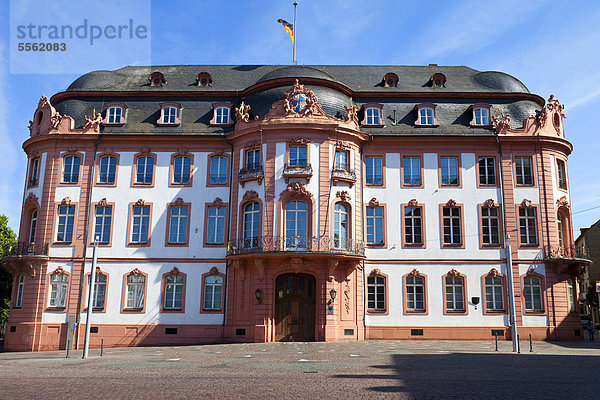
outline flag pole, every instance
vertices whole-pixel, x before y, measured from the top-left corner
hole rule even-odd
[[[295,65],[297,64],[296,57],[296,45],[297,31],[296,16],[296,12],[297,2],[296,1],[293,3],[294,7],[294,14],[293,33],[293,64]]]

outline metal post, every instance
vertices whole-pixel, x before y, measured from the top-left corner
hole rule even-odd
[[[530,332],[529,336],[530,348],[530,352],[533,352],[532,345],[532,335]]]
[[[507,265],[507,281],[509,301],[510,315],[510,321],[512,333],[513,352],[518,352],[518,339],[516,342],[515,340],[518,336],[516,321],[516,311],[514,287],[512,266],[512,259],[510,241],[510,236],[508,233],[505,237],[505,246]]]
[[[497,353],[498,349],[498,335],[495,335],[495,350]]]
[[[520,353],[520,339],[518,334],[517,336],[517,353],[521,354]]]
[[[67,345],[66,354],[66,358],[69,358],[69,348]]]
[[[100,356],[103,356],[103,339],[101,339],[101,349]]]
[[[296,13],[297,2],[293,2],[294,8],[294,14],[293,33],[293,64],[295,65],[297,64],[296,59],[296,44],[297,32]]]
[[[88,293],[88,306],[86,320],[86,324],[84,344],[84,349],[82,358],[88,358],[91,323],[92,310],[93,306],[94,291],[96,270],[97,254],[97,244],[99,239],[96,235],[93,246],[93,253],[89,286]]]

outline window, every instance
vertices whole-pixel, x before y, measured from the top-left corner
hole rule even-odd
[[[117,106],[113,106],[108,108],[107,113],[107,123],[110,124],[120,124],[121,122],[121,118],[123,110],[122,107]]]
[[[482,185],[496,185],[495,158],[493,157],[479,157],[478,160],[479,184]]]
[[[532,157],[515,157],[515,163],[516,185],[533,185]]]
[[[349,215],[348,208],[345,204],[341,203],[336,203],[334,207],[334,247],[337,249],[344,249],[348,247],[349,243]]]
[[[73,184],[78,184],[80,161],[80,156],[76,155],[70,155],[63,158],[63,176],[62,183]]]
[[[209,175],[209,185],[226,185],[227,181],[228,159],[224,156],[214,156],[210,158]]]
[[[443,218],[443,245],[449,245],[454,246],[462,244],[461,219],[461,207],[449,207],[445,206],[442,208]]]
[[[98,242],[103,244],[107,244],[110,242],[112,221],[112,212],[113,208],[112,205],[96,205],[95,222],[95,226],[94,239],[98,238]]]
[[[146,185],[153,185],[153,179],[155,159],[154,156],[137,156],[136,161],[136,167],[135,184]]]
[[[562,160],[557,160],[557,175],[558,185],[560,189],[564,189],[565,190],[567,189],[566,174],[566,169],[565,162]]]
[[[349,153],[348,151],[336,149],[335,154],[335,169],[338,170],[348,171],[349,169]]]
[[[489,109],[486,107],[475,107],[473,108],[474,118],[473,125],[484,126],[489,125]]]
[[[462,312],[466,311],[465,307],[464,284],[464,278],[460,276],[451,276],[449,275],[445,277],[445,291],[446,311],[453,312]]]
[[[576,300],[575,289],[573,281],[573,279],[568,279],[567,282],[568,291],[569,303],[569,311],[571,312],[575,312],[576,310]]]
[[[410,207],[406,206],[408,207],[404,207],[404,245],[422,245],[423,243],[422,226],[423,228],[422,219],[422,207]]]
[[[386,311],[386,279],[384,276],[376,275],[372,275],[367,277],[367,307],[368,311],[380,311],[378,312]]]
[[[368,108],[365,110],[366,124],[367,125],[379,125],[381,124],[380,115],[380,109],[376,108]]]
[[[402,161],[403,165],[403,185],[408,186],[421,186],[422,182],[421,178],[420,157],[405,156]]]
[[[38,210],[37,209],[32,212],[31,217],[30,227],[29,236],[29,244],[31,244],[35,242],[36,227],[37,223]]]
[[[382,206],[376,207],[367,207],[366,211],[367,217],[366,216],[367,238],[367,244],[372,245],[384,245],[384,210]]]
[[[425,277],[417,275],[409,275],[405,277],[405,290],[406,300],[405,298],[406,310],[409,312],[425,312]]]
[[[144,205],[145,206],[135,205],[132,208],[132,224],[131,243],[144,244],[149,242],[149,235],[150,213],[150,206]]]
[[[374,156],[368,156],[365,158],[366,168],[366,185],[383,185],[383,158]]]
[[[520,207],[519,210],[520,243],[522,245],[538,245],[537,235],[536,214],[536,209],[532,207]]]
[[[252,150],[248,150],[246,153],[246,169],[249,171],[256,170],[260,169],[260,150],[258,149],[254,149]]]
[[[525,303],[525,307],[526,311],[537,312],[543,312],[542,285],[541,278],[536,276],[525,276],[523,280],[523,287]]]
[[[99,168],[98,183],[103,184],[115,184],[116,175],[117,157],[113,155],[108,155],[100,157]]]
[[[503,278],[499,276],[486,276],[485,279],[486,311],[504,311],[504,291]]]
[[[482,245],[499,246],[500,244],[500,235],[499,212],[499,207],[481,207]]]
[[[557,225],[559,244],[562,250],[563,247],[564,249],[564,239],[563,230],[564,226],[561,213],[559,211],[557,214]]]
[[[207,234],[206,243],[214,245],[215,244],[225,244],[225,227],[226,211],[226,207],[216,206],[208,206],[207,227]]]
[[[223,277],[219,275],[209,275],[204,278],[203,287],[204,291],[203,302],[203,310],[215,311],[222,310]]]
[[[302,201],[291,201],[286,204],[285,216],[286,248],[290,249],[306,248],[307,244],[307,214],[307,204]]]
[[[72,242],[74,224],[75,212],[75,205],[66,206],[68,205],[58,205],[58,225],[56,241],[59,242],[69,243]]]
[[[92,301],[92,309],[98,309],[103,310],[105,307],[106,290],[107,282],[107,275],[103,274],[96,274],[95,276],[94,291],[94,295]],[[87,287],[89,288],[89,284],[91,277],[90,273],[86,275],[88,275],[87,283]]]
[[[229,115],[231,110],[227,107],[219,107],[215,109],[215,124],[221,125],[225,125],[230,123]]]
[[[146,277],[143,273],[136,274],[132,273],[127,276],[126,281],[126,301],[125,308],[133,310],[143,310],[144,308],[146,281]]]
[[[169,229],[168,244],[187,244],[188,222],[188,215],[189,209],[187,205],[183,205],[181,206],[170,206],[169,213]]]
[[[69,278],[68,274],[61,273],[51,274],[50,281],[50,290],[51,288],[49,307],[56,308],[65,308],[67,299]]]
[[[178,108],[173,106],[162,107],[163,116],[162,114],[162,123],[165,124],[175,124],[178,110]]]
[[[164,296],[164,310],[182,310],[183,308],[184,280],[184,276],[180,275],[169,275],[165,277]]]
[[[22,307],[23,299],[24,288],[25,280],[25,276],[21,274],[18,278],[17,291],[14,308],[20,308]]]
[[[254,248],[258,247],[259,227],[259,212],[260,208],[259,203],[255,202],[251,202],[244,206],[243,229],[243,248]]]
[[[289,146],[289,154],[288,167],[307,167],[307,146]]]
[[[441,181],[441,185],[454,186],[459,186],[459,172],[458,157],[452,156],[440,156]]]
[[[179,185],[185,185],[190,184],[191,178],[191,167],[192,161],[191,157],[187,156],[176,156],[173,160],[173,183]]]
[[[419,124],[422,125],[434,125],[434,109],[429,107],[419,108]]]
[[[39,182],[39,168],[40,160],[39,158],[35,158],[31,160],[30,164],[30,168],[28,184],[29,187],[37,186]]]

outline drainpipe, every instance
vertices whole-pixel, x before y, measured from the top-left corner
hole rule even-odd
[[[360,148],[361,165],[360,174],[360,188],[361,186],[360,195],[360,208],[362,227],[361,231],[362,235],[362,245],[364,250],[365,233],[364,212],[363,214],[364,204],[364,194],[363,167],[365,164],[364,150],[364,146],[371,142],[374,136],[370,135],[367,142],[361,143]],[[363,269],[363,314],[362,318],[363,322],[363,336],[365,340],[367,338],[366,327],[366,310],[367,306],[366,281],[366,276],[365,263],[363,259],[362,263]]]
[[[231,149],[231,160],[229,168],[230,169],[229,184],[229,192],[228,196],[229,212],[228,227],[226,237],[227,249],[229,249],[230,234],[231,228],[232,204],[233,170],[234,146],[226,137],[223,133],[222,138],[226,143],[230,145]],[[226,264],[224,284],[223,318],[221,337],[221,343],[224,343],[224,331],[226,323],[227,302],[228,296],[227,297],[228,283],[228,272],[230,264],[231,264],[229,260],[226,260]]]
[[[502,167],[502,149],[497,130],[494,133],[497,144],[500,164],[500,184],[502,199],[502,217],[505,236],[504,244],[507,268],[507,285],[509,301],[509,314],[512,336],[513,352],[518,352],[517,333],[515,299],[513,276],[513,269],[510,241],[510,236],[507,230],[506,205],[505,194],[503,168]]]

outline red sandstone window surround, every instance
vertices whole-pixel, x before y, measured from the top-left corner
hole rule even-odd
[[[405,248],[426,248],[426,239],[425,230],[426,226],[425,221],[425,217],[424,204],[416,202],[416,198],[401,205],[402,213],[402,223],[403,227],[402,238],[402,246]]]
[[[437,127],[439,124],[435,116],[435,111],[436,105],[431,103],[422,103],[424,104],[419,104],[414,107],[417,111],[417,119],[415,122],[415,126],[433,127]]]
[[[14,289],[13,290],[13,294],[12,298],[14,299],[13,304],[13,308],[22,308],[23,304],[23,299],[25,284],[25,275],[19,275],[15,276],[13,285]]]
[[[532,268],[526,272],[528,273],[521,275],[521,285],[523,293],[522,300],[523,304],[522,304],[525,314],[545,314],[545,280],[543,275],[536,273]]]
[[[60,185],[79,186],[81,179],[81,166],[83,159],[83,154],[74,152],[67,152],[62,154],[61,163],[62,163]]]
[[[115,202],[108,203],[105,197],[99,202],[94,204],[94,233],[93,237],[90,237],[90,244],[94,243],[95,239],[98,238],[98,245],[109,247],[112,245],[112,237],[114,222],[114,218]]]
[[[499,187],[499,178],[497,172],[498,169],[497,166],[496,156],[478,155],[477,158],[477,170],[478,176],[477,183],[477,187]]]
[[[528,186],[535,187],[536,185],[535,164],[532,156],[526,156],[518,155],[514,157],[514,166],[515,186]]]
[[[362,126],[377,127],[383,127],[384,125],[382,112],[383,104],[375,103],[370,103],[363,105],[364,115],[362,122],[361,123]]]
[[[48,284],[47,288],[48,302],[47,310],[54,311],[66,312],[69,297],[70,277],[71,274],[66,271],[60,266],[55,270],[48,274]]]
[[[92,312],[106,312],[107,296],[108,294],[109,274],[103,271],[98,267],[96,267],[95,281],[94,286],[94,297],[92,300]],[[91,275],[88,271],[85,276],[84,301],[84,311],[87,310],[89,291],[89,286]]]
[[[74,238],[77,233],[77,203],[72,202],[67,196],[59,203],[55,203],[56,217],[53,236],[55,239],[54,245],[63,245],[72,246],[74,243]]]
[[[154,187],[157,155],[148,151],[144,151],[134,156],[134,171],[132,174],[132,186]]]
[[[480,248],[498,248],[502,247],[503,237],[501,214],[501,205],[494,202],[493,199],[489,199],[484,203],[478,205],[479,222],[479,238]]]
[[[401,171],[401,188],[424,188],[423,169],[423,157],[422,153],[417,155],[412,155],[408,154],[402,156]]]
[[[37,187],[39,184],[39,178],[40,166],[41,158],[39,157],[35,157],[30,160],[29,177],[28,175],[27,187],[30,188]]]
[[[440,220],[442,243],[442,247],[463,248],[465,247],[464,233],[464,208],[463,204],[458,204],[452,199],[445,204],[440,204]]]
[[[471,126],[482,127],[487,127],[491,126],[490,110],[491,106],[488,104],[479,103],[481,104],[475,104],[471,106],[473,113],[473,118],[470,123]]]
[[[366,245],[370,247],[385,247],[387,240],[386,215],[386,204],[378,202],[374,197],[365,207],[366,223]]]
[[[562,190],[567,191],[567,182],[566,167],[566,163],[564,160],[556,158],[556,162],[557,178],[557,182],[558,188]]]
[[[210,86],[212,86],[213,81],[210,74],[206,72],[200,72],[196,77],[196,82],[197,86],[205,87]]]
[[[228,225],[228,220],[229,212],[228,203],[224,203],[220,198],[216,198],[213,202],[205,204],[204,225],[204,247],[222,247],[226,246],[226,232]]]
[[[103,125],[108,126],[123,126],[126,122],[126,115],[127,105],[123,103],[117,102],[111,102],[106,104],[106,110],[105,117],[102,122]]]
[[[157,126],[177,126],[181,124],[181,115],[182,107],[180,103],[172,102],[160,103],[161,113],[160,117],[157,121]]]
[[[397,86],[399,79],[397,75],[395,73],[389,72],[383,77],[382,82],[384,87],[397,87]]]
[[[146,247],[150,246],[151,239],[152,219],[152,203],[148,203],[141,199],[140,199],[135,203],[130,203],[129,208],[129,217],[127,231],[127,246],[138,247]]]
[[[149,81],[149,85],[152,87],[160,87],[167,83],[165,79],[163,74],[160,72],[156,71],[156,72],[151,73],[148,79]]]
[[[175,266],[170,272],[165,273],[162,277],[162,285],[161,308],[160,312],[183,313],[185,312],[186,282],[187,275],[183,273]]]
[[[434,73],[428,82],[431,87],[439,88],[440,87],[445,87],[446,79],[445,75],[444,74],[437,72],[439,73]]]
[[[385,155],[366,155],[365,158],[365,184],[371,186],[376,186],[381,188],[385,188]]]
[[[230,167],[230,158],[229,154],[221,153],[213,153],[208,156],[207,181],[207,186],[227,186],[229,183]]]
[[[194,158],[193,154],[187,153],[187,150],[183,149],[180,152],[171,156],[169,187],[188,187],[193,185]]]
[[[202,305],[201,303],[200,313],[223,313],[223,300],[225,275],[219,272],[216,267],[212,267],[210,271],[202,275],[202,288],[201,297]]]
[[[427,299],[428,295],[427,288],[427,276],[414,268],[411,272],[403,276],[404,302],[404,314],[428,314]]]
[[[213,104],[213,116],[210,121],[210,125],[217,126],[229,126],[233,125],[233,120],[231,117],[232,104],[225,102],[221,102]]]
[[[443,284],[444,314],[468,314],[467,276],[460,273],[454,269],[453,269],[446,274],[442,276]]]
[[[146,307],[147,287],[148,275],[136,268],[134,270],[128,273],[123,276],[122,297],[121,312],[130,313],[145,313]]]
[[[461,158],[460,154],[454,155],[438,154],[438,165],[439,187],[441,188],[445,187],[462,188],[462,177]]]
[[[98,166],[96,169],[96,185],[101,186],[116,186],[117,182],[119,161],[119,155],[114,153],[103,153],[98,158]]]
[[[382,273],[379,269],[373,269],[367,276],[367,314],[376,314],[385,315],[389,313],[389,307],[388,302],[389,296],[388,291],[389,283],[389,279],[387,275]]]
[[[493,267],[487,274],[483,275],[481,279],[484,297],[482,302],[484,314],[506,314],[508,309],[506,301],[506,277]]]
[[[175,246],[184,247],[189,245],[189,233],[191,217],[191,203],[185,203],[181,198],[177,198],[175,202],[168,204],[166,237],[165,238],[165,247]]]
[[[519,227],[519,247],[529,247],[538,248],[540,244],[539,237],[539,233],[541,228],[539,224],[539,206],[532,203],[530,200],[524,199],[520,205],[516,205]]]

